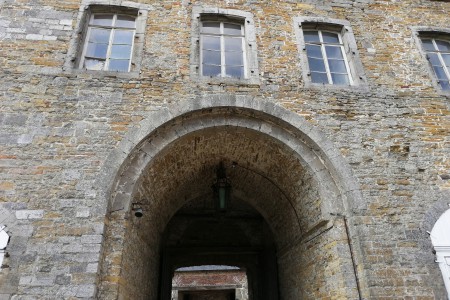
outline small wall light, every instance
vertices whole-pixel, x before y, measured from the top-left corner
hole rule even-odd
[[[143,217],[143,211],[141,205],[143,204],[139,203],[132,203],[132,211],[134,211],[134,213],[135,217],[139,218]]]

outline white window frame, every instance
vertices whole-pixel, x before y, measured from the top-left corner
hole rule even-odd
[[[424,48],[422,43],[422,39],[432,39],[450,41],[450,28],[446,28],[430,26],[412,26],[411,28],[413,35],[413,40],[415,41],[417,49],[421,52],[420,53],[423,58],[423,66],[426,70],[433,86],[434,86],[437,93],[444,96],[450,96],[450,90],[446,90],[442,89],[435,72],[432,66],[427,57],[427,53]]]
[[[75,29],[72,34],[64,66],[64,72],[71,74],[88,73],[92,76],[100,78],[108,77],[125,78],[139,78],[143,61],[144,47],[148,14],[155,8],[151,5],[130,1],[123,1],[118,2],[109,0],[81,0],[81,4],[77,16]],[[132,47],[131,64],[128,72],[123,72],[103,70],[104,71],[90,70],[81,67],[81,61],[84,57],[86,40],[88,29],[88,23],[90,22],[92,14],[111,14],[126,15],[135,17],[135,30]]]
[[[327,30],[315,29],[309,28],[311,29],[306,29],[302,32],[313,31],[318,31],[320,43],[310,42],[305,41],[305,45],[309,45],[308,44],[320,46],[327,76],[328,80],[328,84],[335,85],[339,85],[334,83],[331,74],[332,73],[329,66],[328,59],[326,52],[326,45],[339,46],[343,58],[347,73],[346,74],[349,81],[349,85],[353,85],[353,81],[349,66],[347,57],[345,51],[344,46],[340,32]],[[339,44],[328,43],[324,43],[322,33],[325,32],[337,34],[339,40]],[[311,76],[311,70],[309,67],[309,73]],[[343,73],[337,73],[340,74],[345,74]],[[321,84],[320,82],[316,84]],[[308,59],[308,53],[307,56]]]
[[[203,5],[194,5],[192,9],[191,47],[190,66],[190,78],[200,84],[211,85],[221,85],[225,84],[236,85],[256,85],[260,84],[257,51],[256,31],[253,14],[245,11],[232,9],[225,9]],[[243,52],[245,65],[244,72],[245,78],[231,77],[221,77],[217,76],[213,77],[202,75],[202,59],[201,54],[202,50],[200,29],[203,21],[222,21],[226,23],[235,23],[243,25],[243,40],[245,47]]]
[[[367,81],[362,63],[358,51],[355,37],[349,21],[324,17],[318,17],[300,16],[294,18],[294,31],[296,35],[296,39],[299,53],[299,67],[304,86],[308,88],[331,89],[349,89],[363,91],[368,91]],[[306,52],[306,45],[303,32],[310,30],[337,33],[342,44],[342,51],[348,73],[349,85],[335,84],[313,83],[310,74],[310,69]]]
[[[133,33],[130,55],[129,60],[128,68],[126,72],[130,72],[131,64],[133,57],[134,42],[136,31],[136,16],[126,14],[116,13],[91,13],[88,24],[87,33],[84,40],[84,44],[79,67],[85,70],[84,63],[86,58],[86,54],[92,29],[95,28],[107,29],[111,30],[109,38],[107,50],[104,67],[101,71],[109,71],[109,65],[111,58],[111,50],[113,43],[114,34],[117,29],[122,30],[132,31]],[[112,26],[93,25],[92,23],[96,15],[112,15]],[[117,16],[125,16],[134,17],[134,28],[128,27],[120,27],[116,26]]]
[[[247,79],[247,65],[245,41],[245,29],[244,25],[240,22],[235,21],[231,20],[210,20],[206,19],[201,21],[200,28],[200,72],[201,76],[210,77],[203,74],[203,38],[206,36],[220,37],[220,41],[221,71],[221,76],[219,77],[226,78]],[[226,75],[225,50],[225,37],[240,37],[242,45],[243,71],[243,77],[234,77]],[[202,26],[203,22],[220,23],[220,34],[206,33],[201,32],[203,27]],[[241,35],[228,35],[224,33],[224,23],[239,25],[241,28]]]
[[[423,49],[424,50],[426,55],[429,53],[433,53],[437,55],[438,59],[439,59],[440,65],[443,69],[448,81],[450,82],[450,67],[447,67],[445,62],[442,56],[442,52],[450,55],[450,51],[448,52],[444,52],[437,49],[436,40],[445,42],[450,43],[450,39],[441,38],[439,37],[428,36],[424,35],[426,36],[421,36],[421,40]],[[434,47],[434,51],[426,50],[423,46],[423,40],[431,40],[432,43]],[[445,91],[450,92],[450,85],[448,89],[443,89],[440,83],[440,80],[429,60],[428,55],[427,57],[427,58],[435,76],[437,82],[443,91]]]

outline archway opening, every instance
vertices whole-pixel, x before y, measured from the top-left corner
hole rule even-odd
[[[167,300],[168,290],[172,289],[172,299],[174,294],[174,276],[180,279],[189,277],[185,270],[187,265],[196,272],[191,272],[191,277],[196,277],[197,281],[181,290],[183,296],[202,299],[213,294],[217,297],[221,298],[241,295],[239,299],[278,299],[278,288],[277,265],[275,251],[276,247],[271,230],[261,215],[248,204],[233,195],[229,200],[226,210],[218,210],[212,195],[207,195],[188,202],[174,215],[168,224],[163,236],[162,259],[161,297]],[[193,266],[211,265],[216,266],[211,268],[194,267]],[[246,293],[242,292],[243,279],[245,279]],[[224,265],[236,266],[232,269],[220,267]],[[169,286],[168,278],[172,278],[171,286]]]
[[[173,120],[161,126],[137,146],[123,167],[115,188],[106,234],[100,291],[101,296],[115,295],[125,299],[170,299],[174,271],[180,267],[204,265],[234,265],[247,271],[250,299],[320,299],[329,297],[331,292],[335,295],[351,298],[357,294],[351,269],[352,265],[344,225],[341,219],[331,220],[329,212],[339,212],[343,206],[342,195],[334,180],[335,170],[328,168],[327,159],[320,157],[322,151],[291,127],[284,127],[273,117],[259,116],[254,112],[220,107],[216,109],[200,111]],[[231,205],[225,213],[215,211],[213,203],[214,193],[211,186],[217,179],[217,167],[224,164],[231,186]],[[143,218],[133,216],[137,204],[143,211]],[[124,214],[122,209],[127,207],[128,211]]]

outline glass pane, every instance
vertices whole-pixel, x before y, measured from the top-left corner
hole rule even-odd
[[[427,53],[428,58],[431,64],[435,66],[441,66],[441,63],[439,59],[437,54],[433,53]]]
[[[310,45],[306,45],[307,56],[309,57],[322,58],[321,46]]]
[[[325,43],[334,43],[338,44],[339,43],[339,39],[338,34],[334,33],[326,32],[322,32],[322,36],[324,44]]]
[[[442,57],[444,61],[446,66],[449,67],[450,67],[450,54],[443,54]]]
[[[338,85],[349,85],[348,75],[339,74],[335,74],[331,73],[331,77],[332,77],[333,84]]]
[[[311,79],[313,83],[328,83],[328,80],[327,75],[328,74],[324,73],[311,72]]]
[[[203,51],[203,59],[202,63],[205,64],[221,65],[221,56],[219,51],[205,51],[207,50]]]
[[[214,50],[220,50],[220,38],[218,37],[207,36],[203,36],[202,39],[202,47],[203,49]]]
[[[332,46],[327,46],[325,47],[326,53],[328,58],[343,59],[342,50],[341,52],[341,47],[337,46],[338,47]]]
[[[115,25],[116,27],[135,28],[135,17],[123,15],[118,15],[117,18]]]
[[[433,66],[435,67],[433,67],[437,77],[440,80],[448,80],[448,79],[445,73],[443,68],[441,67]]]
[[[226,69],[226,75],[230,77],[239,78],[243,78],[244,76],[244,68],[242,67],[231,67],[227,66]]]
[[[347,72],[346,65],[345,67],[345,62],[342,60],[328,60],[329,68],[330,68],[330,72],[337,73],[342,73],[346,74]]]
[[[103,70],[104,68],[105,61],[98,60],[94,59],[90,59],[86,58],[84,62],[84,67],[89,70]]]
[[[207,33],[220,34],[220,23],[218,22],[203,22],[201,32],[203,33]]]
[[[95,14],[91,22],[92,25],[105,26],[112,26],[113,14]]]
[[[225,64],[228,65],[243,65],[243,56],[242,52],[226,52],[225,55]]]
[[[320,37],[319,39],[318,31],[305,31],[303,32],[304,36],[305,42],[320,42]]]
[[[110,58],[125,59],[129,59],[131,54],[131,46],[129,45],[113,45],[111,49],[111,53]]]
[[[114,44],[126,44],[130,45],[132,44],[133,36],[133,31],[125,30],[115,30],[114,34],[113,43]]]
[[[90,57],[102,58],[106,58],[107,51],[108,45],[106,44],[102,44],[88,43],[88,45],[85,56]]]
[[[207,76],[216,77],[221,75],[221,68],[220,66],[204,65],[203,66],[203,76]]]
[[[308,59],[309,67],[311,71],[326,72],[324,63],[323,59],[309,58]]]
[[[435,41],[437,46],[440,52],[441,51],[446,52],[450,52],[450,43],[446,41],[443,41],[437,40]]]
[[[434,44],[433,46],[432,40],[428,39],[422,39],[422,43],[425,50],[430,51],[435,51]]]
[[[99,43],[103,43],[108,44],[111,31],[110,29],[105,29],[91,28],[90,32],[89,41],[90,42]]]
[[[450,90],[450,85],[449,81],[440,81],[441,88],[444,90]]]
[[[242,38],[231,38],[227,37],[225,38],[224,39],[225,47],[225,51],[242,51]]]
[[[114,60],[112,58],[109,62],[108,70],[112,71],[127,72],[128,72],[129,68],[129,60]]]
[[[241,25],[239,24],[224,23],[224,34],[231,35],[241,35]]]

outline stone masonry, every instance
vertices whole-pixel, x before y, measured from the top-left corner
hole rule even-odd
[[[158,273],[147,270],[159,270],[161,234],[170,219],[190,192],[188,187],[201,194],[202,176],[214,176],[203,166],[215,163],[211,157],[221,156],[228,162],[241,159],[240,165],[257,168],[258,174],[242,170],[239,186],[248,193],[240,195],[256,208],[274,230],[274,240],[278,241],[280,299],[446,299],[447,295],[439,268],[435,262],[428,232],[450,202],[450,93],[439,91],[418,39],[418,31],[444,32],[450,41],[450,1],[434,0],[303,0],[295,1],[247,0],[135,0],[0,0],[0,226],[5,225],[10,239],[0,271],[0,299],[157,299]],[[194,11],[222,12],[228,14],[237,11],[251,14],[255,40],[250,42],[255,59],[251,81],[205,79],[197,74]],[[77,65],[85,11],[92,5],[135,8],[143,11],[143,34],[135,39],[141,44],[134,69],[128,73],[81,70]],[[355,41],[353,57],[357,65],[358,84],[353,86],[312,85],[309,81],[298,35],[300,19],[342,20],[349,24]],[[133,220],[130,200],[137,195],[143,198],[160,194],[162,200],[150,207],[156,209],[149,219]],[[298,211],[300,229],[288,203],[273,204],[270,197],[296,199],[292,209]],[[304,151],[318,156],[309,158],[289,133],[308,145],[326,145]],[[132,287],[142,285],[136,278],[150,281],[147,295],[138,294]],[[234,141],[226,127],[242,128]],[[223,144],[213,140],[215,125],[219,136],[230,142]],[[131,174],[134,169],[138,180],[129,182],[121,175]],[[254,185],[260,181],[259,172],[268,178],[263,188]],[[144,153],[155,153],[156,159],[145,158]],[[336,198],[344,204],[331,205]],[[270,189],[270,181],[280,188]],[[200,153],[203,160],[193,161]],[[140,273],[135,277],[123,275]]]

